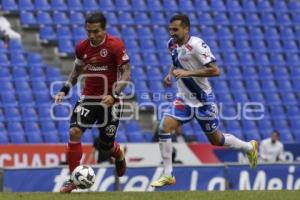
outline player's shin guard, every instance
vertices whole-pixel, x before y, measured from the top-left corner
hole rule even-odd
[[[165,175],[171,176],[172,174],[173,169],[172,164],[172,144],[171,133],[164,133],[160,131],[159,134],[159,142],[161,155],[163,160],[164,172]]]
[[[80,142],[73,142],[69,141],[68,145],[67,154],[67,159],[69,167],[70,173],[72,173],[75,168],[80,165],[80,161],[82,156],[82,146]]]

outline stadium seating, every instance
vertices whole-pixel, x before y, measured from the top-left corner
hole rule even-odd
[[[131,60],[132,74],[136,92],[142,93],[143,96],[136,95],[136,103],[160,103],[153,97],[153,93],[175,92],[175,88],[167,89],[162,86],[161,81],[166,73],[171,62],[166,46],[169,36],[166,28],[170,17],[174,12],[183,12],[188,14],[191,20],[191,34],[202,37],[213,51],[224,74],[218,78],[213,78],[211,82],[218,101],[226,105],[223,111],[225,116],[233,116],[236,110],[230,107],[236,103],[259,102],[265,105],[265,120],[249,123],[242,120],[223,122],[224,128],[241,138],[248,139],[262,139],[267,137],[273,129],[278,129],[285,135],[281,138],[286,142],[300,141],[299,125],[295,121],[300,117],[300,79],[299,58],[300,19],[299,14],[300,2],[287,0],[277,1],[268,0],[264,1],[210,0],[118,0],[110,1],[88,0],[42,0],[38,1],[28,0],[19,1],[13,0],[4,0],[1,5],[1,9],[6,13],[15,13],[19,14],[21,25],[25,27],[39,28],[39,36],[42,43],[56,43],[61,56],[73,56],[76,43],[85,37],[85,31],[83,27],[85,14],[91,11],[102,10],[108,19],[108,32],[123,38]],[[64,79],[57,68],[45,65],[40,55],[26,51],[20,42],[12,40],[7,49],[0,40],[0,132],[0,143],[14,143],[67,142],[68,121],[52,121],[49,106],[52,100],[50,89],[51,82]],[[140,134],[142,130],[136,126],[136,122],[122,123],[117,140],[121,142],[133,142],[150,141],[151,137],[147,134]],[[184,129],[186,138],[193,139],[203,143],[208,141],[194,121],[191,126],[187,125]],[[97,129],[93,129],[83,137],[83,142],[91,142],[93,137],[97,136]],[[59,108],[53,113],[59,117],[66,116],[68,112],[68,108]],[[69,101],[73,104],[78,96],[74,94]],[[15,128],[11,123],[16,123]]]

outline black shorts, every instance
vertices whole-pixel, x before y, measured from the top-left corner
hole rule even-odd
[[[87,128],[91,128],[95,127],[99,129],[100,133],[100,137],[105,141],[109,142],[114,141],[116,133],[119,123],[119,119],[121,116],[122,110],[122,106],[120,103],[110,107],[103,105],[98,101],[92,100],[83,100],[79,99],[74,107],[70,121],[70,128],[74,127],[78,127],[84,132]]]

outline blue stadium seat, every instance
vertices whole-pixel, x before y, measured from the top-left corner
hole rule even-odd
[[[242,78],[241,72],[239,68],[233,68],[229,67],[228,69],[227,67],[227,71],[226,75],[232,79],[234,79],[241,80]]]
[[[178,6],[176,1],[174,0],[163,0],[163,9],[168,12],[177,12],[178,10]]]
[[[226,10],[230,12],[240,12],[242,11],[241,6],[239,2],[240,1],[227,1],[226,4]]]
[[[64,0],[52,0],[51,3],[51,7],[53,11],[64,11],[68,10],[68,9],[67,5],[66,5]],[[57,20],[56,23],[58,22]]]
[[[238,41],[244,41],[244,39],[248,39],[248,34],[245,27],[241,26],[243,27],[234,27],[233,30],[233,35],[235,40]]]
[[[273,9],[275,13],[286,13],[288,12],[287,5],[285,1],[274,1],[273,4]]]
[[[146,12],[136,12],[138,13],[134,13],[134,21],[135,25],[149,25],[151,24],[150,19]]]
[[[261,92],[261,88],[258,81],[248,80],[246,80],[245,83],[245,87],[248,92]]]
[[[58,40],[58,48],[60,53],[71,54],[75,53],[74,52],[74,46],[72,41],[71,40],[67,40],[63,39],[64,40]]]
[[[12,83],[12,82],[6,80],[0,79],[0,93],[4,93],[8,91],[14,91],[14,87]]]
[[[140,54],[135,54],[137,53],[129,55],[130,59],[130,63],[134,66],[140,66],[144,64],[144,61],[143,63],[142,58]]]
[[[38,123],[31,121],[27,121],[29,122],[25,122],[24,125],[25,134],[28,140],[28,143],[43,143],[43,141],[40,130]]]
[[[125,43],[126,49],[130,52],[140,52],[140,48],[138,43],[137,40],[131,39],[127,39],[126,41],[125,39]]]
[[[276,21],[274,15],[271,13],[262,13],[261,18],[261,25],[266,26],[272,26],[276,25]]]
[[[38,120],[38,116],[34,107],[30,107],[26,106],[27,107],[22,107],[21,112],[22,120],[25,121],[36,121]]]
[[[18,104],[15,93],[13,92],[15,91],[6,91],[2,93],[1,96],[4,101],[2,101],[2,104],[4,107],[9,106],[7,107],[13,106],[17,106]]]
[[[208,27],[204,29],[202,29],[201,34],[201,35],[203,38],[203,39],[207,41],[208,40],[215,40],[216,38],[216,32],[212,27]]]
[[[11,58],[11,64],[15,67],[26,67],[27,65],[27,60],[24,55],[23,53],[18,53],[14,54],[13,56],[11,56],[10,60]]]
[[[288,27],[282,27],[278,30],[280,30],[280,38],[283,40],[287,40],[285,39],[290,40],[295,39],[294,30],[293,32],[292,28]]]
[[[269,106],[269,111],[272,118],[273,119],[286,119],[285,111],[284,110],[282,106],[278,105],[273,105]],[[277,93],[272,93],[275,94]]]
[[[298,14],[297,13],[293,13],[292,16],[292,24],[295,25],[300,25],[300,18]]]
[[[105,15],[107,19],[108,22],[109,20],[109,24],[112,25],[118,25],[119,23],[118,18],[115,12],[109,12],[105,14]]]
[[[34,15],[32,14],[34,13],[22,11],[20,13],[20,21],[22,26],[25,27],[32,27],[37,25],[37,21]]]
[[[137,38],[137,34],[135,29],[132,27],[123,27],[121,30],[122,39],[123,37],[125,40],[128,39],[131,41],[135,41],[137,40],[133,40],[131,39],[135,39]]]
[[[161,3],[160,0],[147,0],[147,10],[152,12],[153,11],[163,11],[163,8]]]
[[[18,10],[18,5],[15,0],[5,0],[7,1],[2,1],[2,5],[1,6],[4,11],[9,12],[17,12]]]
[[[295,40],[283,40],[283,51],[289,53],[295,53],[299,52],[299,49]]]
[[[27,53],[27,56],[28,66],[32,68],[38,68],[42,67],[43,63],[43,60],[40,54],[36,53]]]
[[[250,100],[250,102],[252,102],[265,103],[264,97],[263,97],[262,93],[254,92],[251,91],[250,93],[247,88],[249,98]]]
[[[245,12],[257,12],[256,6],[254,1],[242,1],[242,10]]]
[[[68,10],[73,11],[83,11],[83,6],[80,0],[68,0],[67,2]]]
[[[290,26],[292,25],[291,20],[288,14],[287,14],[279,13],[281,14],[277,14],[277,18],[276,22],[278,26]]]
[[[282,54],[278,54],[274,53],[275,54],[271,54],[270,59],[270,64],[274,66],[284,66],[286,65],[285,62],[284,58]]]
[[[273,69],[274,78],[277,80],[284,80],[285,83],[289,82],[286,80],[289,79],[289,73],[287,69],[288,68],[276,67],[274,68]],[[284,84],[285,86],[287,85],[282,82],[280,82],[280,84]]]
[[[230,16],[229,21],[231,25],[240,26],[240,25],[244,25],[245,23],[243,15],[240,13],[231,13]]]
[[[60,26],[56,28],[57,32],[56,30],[57,35],[57,39],[61,40],[62,39],[72,39],[72,34],[70,28],[67,26]]]
[[[48,92],[35,92],[34,94],[35,100],[37,105],[41,106],[42,105],[47,105],[51,102],[50,99]]]
[[[152,25],[166,25],[167,23],[166,17],[165,17],[163,12],[151,12],[150,20]],[[160,28],[164,28],[162,27],[157,27]]]
[[[250,26],[256,26],[260,25],[260,20],[257,14],[255,13],[246,13],[245,20],[246,24]],[[251,29],[250,30],[251,32]]]
[[[110,14],[110,11],[115,11],[116,9],[114,4],[113,1],[100,1],[99,5],[99,9],[102,10],[109,11]],[[96,4],[95,7],[97,7]]]
[[[153,65],[157,65],[159,64],[156,54],[152,53],[143,53],[143,57],[144,63],[151,63]]]
[[[160,39],[158,40],[163,39],[168,39],[169,37],[169,35],[166,28],[164,27],[154,27],[153,30],[153,35],[155,39]]]
[[[151,92],[155,93],[164,92],[165,90],[165,89],[161,81],[153,80],[152,82],[152,79],[149,83],[150,89]]]
[[[294,69],[297,70],[297,68],[295,69],[294,66],[298,65],[296,64],[300,62],[300,59],[298,54],[287,54],[286,57],[286,64],[290,66],[291,66],[292,71]],[[291,76],[295,75],[293,74],[295,73],[291,73]]]
[[[277,91],[277,87],[272,79],[263,79],[259,82],[261,82],[261,87],[264,92],[275,92]]]
[[[21,123],[19,122],[8,122],[7,128],[8,132],[8,135],[10,139],[11,143],[17,144],[26,143],[26,141],[23,128]]]
[[[34,6],[31,0],[19,0],[19,10],[25,10],[32,11],[34,10]]]
[[[141,43],[145,42],[144,38],[145,39],[152,39],[153,37],[151,29],[148,27],[140,27],[138,28],[137,29],[137,35],[140,40],[141,38]],[[145,50],[144,48],[143,50]]]
[[[61,75],[60,70],[57,66],[57,68],[55,67],[47,67],[46,72],[46,74],[47,80],[51,82],[52,81],[60,80],[61,79]]]
[[[274,40],[269,40],[267,43],[268,49],[267,47],[268,52],[273,53],[278,53],[282,52],[282,49],[280,41]]]
[[[223,62],[223,64],[227,66],[235,66],[239,65],[238,59],[236,54],[234,53],[227,53],[222,55],[224,55]]]
[[[108,28],[107,26],[107,31],[108,33],[118,37],[121,37],[121,35],[119,29],[117,27],[113,26],[109,26]],[[123,35],[122,35],[123,38],[125,36]]]
[[[34,2],[35,10],[38,11],[50,11],[51,9],[50,4],[49,6],[48,0],[37,0],[35,1]]]
[[[288,118],[292,120],[292,119],[296,119],[296,121],[299,117],[300,111],[298,107],[293,105],[288,105],[284,107],[286,108],[286,114]]]
[[[179,0],[178,7],[179,11],[182,12],[194,12],[195,10],[195,6],[192,1]]]
[[[12,78],[9,68],[5,68],[1,67],[0,70],[0,80],[3,80],[10,81]],[[14,74],[13,72],[13,76],[14,78]]]
[[[0,54],[0,66],[3,67],[9,67],[11,63],[10,62],[7,55],[5,54]]]
[[[257,78],[258,80],[258,77],[256,69],[252,67],[243,67],[242,69],[243,79],[247,80],[252,79],[256,80]]]
[[[211,13],[201,13],[198,18],[199,19],[198,21],[200,25],[212,25],[214,24],[214,20],[210,14]]]
[[[249,34],[249,38],[252,40],[259,40],[264,39],[264,36],[261,28],[259,27],[251,27],[251,28],[248,33]],[[258,22],[257,25],[260,25],[260,22]],[[249,21],[248,23],[246,19],[246,22],[248,25]]]
[[[53,25],[54,23],[52,17],[49,12],[40,11],[38,12],[37,13],[37,20],[38,24],[43,25]]]
[[[70,12],[70,20],[72,24],[80,25],[84,25],[85,21],[85,19],[82,13],[80,12],[74,11],[76,12]]]
[[[44,82],[38,82],[36,81],[41,81],[45,80],[45,74],[42,68],[38,68],[32,67],[31,69],[30,67],[29,73],[30,79],[32,82],[33,90],[35,90],[37,88],[41,88],[41,90],[42,90],[46,89],[45,84]],[[39,84],[41,85],[38,85]]]
[[[43,41],[41,42],[53,42],[57,40],[56,32],[54,30],[52,26],[41,26],[40,29],[39,33],[40,39],[41,40]]]
[[[249,100],[247,94],[248,93],[240,92],[233,92],[233,97],[235,102],[245,103],[249,102]]]
[[[8,137],[6,133],[6,130],[3,126],[3,130],[1,126],[3,125],[2,124],[1,122],[0,125],[0,130],[2,134],[0,134],[0,144],[8,144],[9,142],[9,141]]]
[[[148,53],[146,52],[153,53],[156,51],[155,46],[153,40],[144,40],[140,42],[140,48],[143,50],[141,51]]]
[[[279,35],[277,29],[275,28],[266,28],[264,32],[265,39],[267,40],[271,40],[271,42],[274,42],[274,40],[278,40],[279,39]]]
[[[214,23],[217,25],[228,25],[229,23],[229,21],[225,13],[220,13],[222,12],[218,13],[214,16]]]
[[[264,93],[266,102],[268,105],[281,105],[281,103],[282,103],[279,95],[277,94],[279,93],[268,92],[266,92]]]
[[[212,10],[216,11],[217,12],[222,12],[226,11],[226,8],[223,1],[216,0],[212,0],[210,4]]]
[[[249,53],[242,53],[240,56],[239,61],[240,59],[240,64],[243,66],[247,67],[251,67],[251,66],[255,65],[253,56]]]
[[[230,88],[233,93],[238,92],[244,92],[245,88],[242,81],[240,80],[230,80],[229,83]]]
[[[120,12],[119,14],[118,21],[120,24],[125,25],[134,25],[134,21],[132,16],[131,13],[127,12]]]
[[[20,53],[22,52],[23,54],[24,50],[23,46],[21,42],[17,40],[10,40],[9,43],[9,52],[12,53]]]
[[[202,12],[205,11],[209,11],[211,10],[210,6],[207,1],[199,0],[195,0],[195,10]]]
[[[60,142],[60,141],[55,124],[51,121],[50,120],[46,120],[41,122],[41,132],[44,138],[44,141],[47,143],[56,143]]]
[[[4,117],[3,111],[0,107],[0,122],[3,122],[5,118]],[[2,130],[2,129],[1,128],[1,130]],[[6,133],[6,130],[5,131]],[[3,132],[4,132],[4,131],[3,130]]]
[[[145,2],[146,1],[136,0],[131,0],[131,7],[133,11],[147,11],[147,6]]]
[[[132,10],[130,3],[129,4],[128,0],[115,0],[115,6],[116,10],[121,11],[128,11]]]
[[[21,120],[21,115],[18,108],[14,107],[8,107],[8,105],[4,105],[6,106],[4,109],[4,114],[6,121],[11,122],[17,122]],[[8,97],[5,99],[11,100]],[[10,131],[9,128],[8,131]],[[8,96],[7,94],[6,96]],[[11,106],[13,106],[12,104]]]
[[[223,38],[224,40],[219,40],[219,47],[222,53],[223,52],[234,52],[235,50],[233,43],[231,40],[225,40],[227,38]],[[221,36],[223,31],[221,31],[217,33],[218,38],[222,37],[221,38],[224,36]]]
[[[24,92],[19,92],[17,93],[18,97],[18,101],[20,106],[34,106],[35,104],[32,94],[32,93],[25,90]]]
[[[281,92],[281,98],[284,105],[297,105],[297,103],[298,103],[296,98],[294,94],[293,93]]]
[[[259,12],[264,13],[268,12],[272,12],[273,10],[271,5],[269,1],[258,1],[257,6],[258,13]]]
[[[151,81],[152,80],[162,81],[163,79],[162,74],[159,68],[157,67],[150,67],[149,69],[148,67],[147,73],[147,77],[151,77]]]
[[[266,66],[270,66],[270,61],[267,55],[268,54],[256,53],[255,56],[255,62],[257,66],[262,66],[262,67]]]
[[[72,37],[74,41],[78,41],[77,42],[86,38],[86,32],[84,28],[82,27],[73,27],[72,33]]]
[[[69,25],[70,23],[69,17],[67,16],[65,12],[54,12],[53,15],[53,22],[54,20],[56,24],[61,25]]]
[[[300,6],[300,2],[296,1],[288,1],[288,6],[289,12],[295,13],[299,12]]]

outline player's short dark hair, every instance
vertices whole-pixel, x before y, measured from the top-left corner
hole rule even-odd
[[[280,133],[276,130],[273,130],[272,134],[276,134],[279,138],[280,137]]]
[[[106,25],[106,17],[102,14],[104,13],[98,12],[94,12],[87,14],[87,15],[85,19],[85,24],[90,23],[99,23],[101,24],[101,28],[105,29]]]
[[[178,20],[180,21],[182,26],[184,27],[188,27],[189,29],[190,25],[190,21],[188,16],[184,14],[177,14],[171,17],[173,18],[170,19],[170,23],[171,23],[177,20]]]

